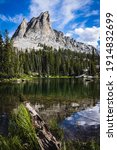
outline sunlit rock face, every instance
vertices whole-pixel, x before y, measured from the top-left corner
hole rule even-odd
[[[96,138],[99,137],[100,123],[100,104],[97,104],[96,106],[89,108],[88,108],[85,110],[83,110],[79,112],[77,112],[73,114],[69,117],[68,117],[63,121],[60,123],[60,127],[64,129],[65,133],[65,137],[69,139],[70,138],[75,139],[88,140],[92,138]]]
[[[28,49],[32,49],[33,48],[37,50],[40,48],[40,44],[46,44],[47,46],[51,46],[54,48],[59,49],[59,47],[65,49],[69,49],[79,51],[81,52],[92,53],[92,49],[93,50],[96,52],[97,52],[96,48],[92,47],[94,46],[83,44],[85,43],[78,42],[72,38],[72,39],[69,37],[64,35],[62,32],[52,29],[51,25],[49,12],[42,12],[38,17],[34,17],[27,23],[25,19],[24,18],[21,24],[20,24],[18,28],[14,34],[12,38],[14,43],[14,47],[18,48],[20,50]]]
[[[24,18],[21,24],[20,24],[13,36],[14,39],[23,38],[24,35],[26,31],[27,27],[27,22]]]

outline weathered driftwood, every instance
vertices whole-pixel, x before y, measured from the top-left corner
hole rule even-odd
[[[30,113],[33,123],[34,126],[36,130],[37,136],[38,141],[42,149],[43,150],[60,150],[61,145],[51,133],[48,128],[46,124],[39,115],[36,111],[31,105],[30,103],[26,102],[25,105],[28,110]]]

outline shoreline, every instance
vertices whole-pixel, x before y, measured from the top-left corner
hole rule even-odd
[[[43,79],[84,79],[84,81],[91,81],[98,80],[101,78],[98,76],[91,76],[87,75],[86,77],[86,75],[82,76],[84,75],[76,76],[44,76],[46,77],[42,76],[44,77],[40,76],[42,77],[29,75],[25,75],[20,77],[6,78],[2,78],[0,79],[0,83],[23,83],[23,82],[36,80]]]

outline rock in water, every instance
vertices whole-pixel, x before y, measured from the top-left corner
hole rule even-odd
[[[92,51],[93,49],[96,53],[96,48],[92,47],[94,46],[83,44],[85,43],[77,42],[76,40],[72,39],[69,37],[64,35],[62,32],[52,29],[50,21],[50,17],[49,12],[42,12],[38,17],[34,17],[27,23],[25,19],[24,18],[21,24],[20,24],[18,28],[14,34],[12,38],[14,43],[14,47],[18,48],[18,50],[33,49],[33,48],[37,50],[39,49],[41,44],[46,44],[47,46],[51,46],[54,48],[59,49],[59,47],[65,49],[69,49],[74,50],[80,52],[92,53]]]

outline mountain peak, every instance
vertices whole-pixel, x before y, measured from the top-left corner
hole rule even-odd
[[[21,49],[30,49],[34,48],[38,50],[40,44],[45,44],[48,46],[50,46],[57,49],[61,48],[64,49],[69,49],[78,51],[82,52],[91,53],[93,48],[94,49],[96,50],[93,46],[84,44],[85,43],[77,42],[76,40],[72,39],[69,37],[65,36],[62,32],[52,29],[50,21],[50,16],[48,11],[44,12],[42,12],[38,17],[34,17],[27,23],[25,19],[24,18],[21,24],[20,24],[18,28],[14,34],[12,38],[14,42],[14,47],[16,47],[20,50]]]
[[[24,17],[21,24],[27,24],[27,22],[25,18]]]
[[[16,31],[13,36],[13,39],[19,37],[17,38],[22,38],[23,37],[25,32],[26,32],[27,24],[27,22],[25,18],[24,17],[21,23]]]
[[[37,18],[41,19],[42,18],[48,19],[46,18],[50,17],[50,15],[48,11],[44,11],[46,12],[42,12]]]
[[[47,26],[51,27],[50,20],[50,16],[48,11],[44,12],[42,12],[37,19],[39,19],[39,20],[42,24],[42,26]]]

